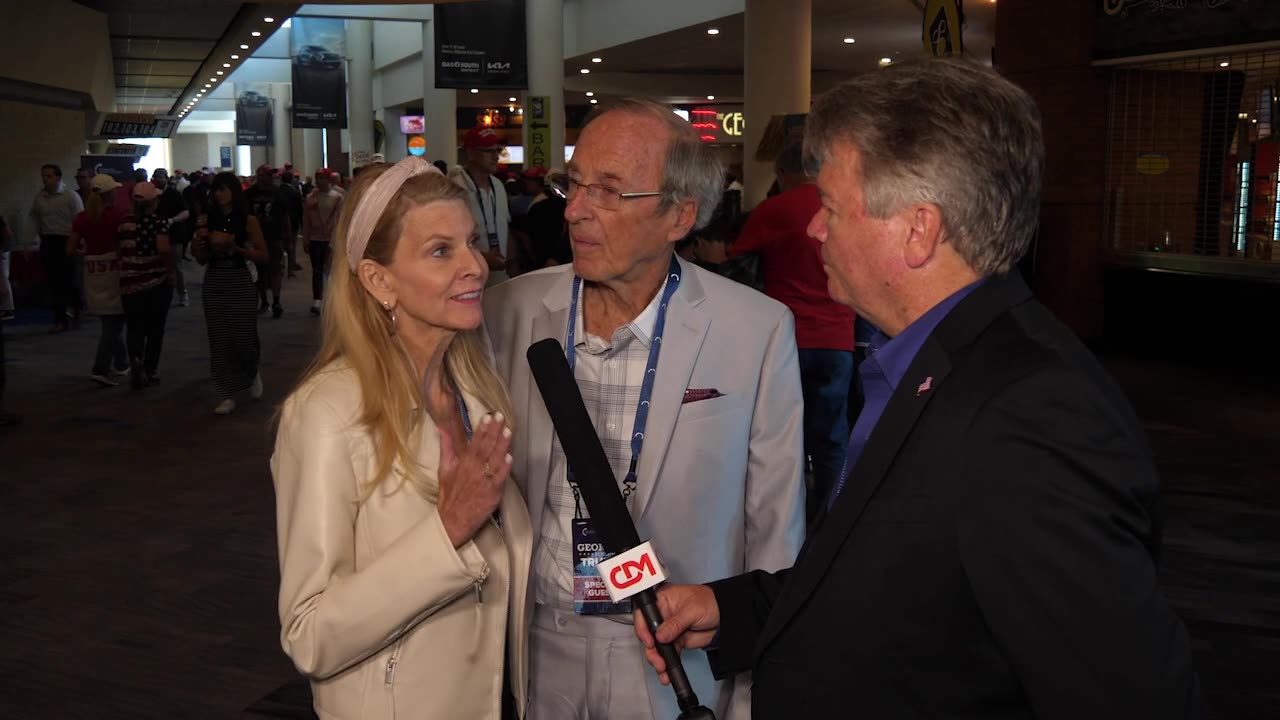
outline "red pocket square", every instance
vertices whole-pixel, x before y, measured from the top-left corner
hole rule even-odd
[[[720,397],[724,394],[713,388],[705,388],[701,389],[686,389],[683,400],[683,404],[686,404]]]

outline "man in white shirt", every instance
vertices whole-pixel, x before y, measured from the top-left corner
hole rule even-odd
[[[43,187],[34,199],[30,211],[40,238],[40,258],[49,282],[53,325],[50,332],[60,332],[68,329],[71,319],[78,321],[80,308],[74,300],[75,296],[73,271],[74,267],[67,255],[66,248],[74,217],[85,208],[78,194],[67,189],[62,181],[62,169],[56,164],[45,164],[41,169]]]
[[[493,176],[498,167],[498,161],[504,146],[500,136],[493,129],[476,127],[467,132],[463,141],[465,157],[463,165],[452,169],[449,177],[469,192],[469,204],[480,235],[482,252],[490,268],[489,286],[509,278],[506,270],[509,229],[511,218],[507,195],[503,183]]]

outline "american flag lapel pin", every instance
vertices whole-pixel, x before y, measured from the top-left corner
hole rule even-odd
[[[928,376],[918,387],[916,396],[918,397],[931,390],[933,380],[932,376]]]

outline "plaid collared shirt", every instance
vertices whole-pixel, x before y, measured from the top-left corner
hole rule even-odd
[[[615,331],[611,341],[587,334],[583,325],[581,300],[575,320],[575,377],[586,407],[621,489],[631,458],[630,440],[661,294],[661,287],[647,308],[631,323]],[[579,514],[567,475],[567,462],[559,441],[554,438],[546,502],[541,512],[541,536],[533,558],[535,602],[569,612],[574,611],[573,590],[573,559],[571,521],[576,517],[589,517],[585,504],[581,504]],[[628,510],[635,500],[627,499]]]

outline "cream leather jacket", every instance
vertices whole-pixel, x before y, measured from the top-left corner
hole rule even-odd
[[[527,628],[532,607],[527,590],[531,548],[531,527],[525,503],[514,482],[508,482],[500,507],[501,526],[492,522],[456,551],[449,540],[435,505],[407,483],[397,490],[386,481],[362,504],[358,500],[363,483],[374,474],[373,440],[359,424],[360,392],[354,372],[340,361],[298,389],[284,405],[271,465],[276,489],[281,582],[279,601],[283,648],[301,672],[311,679],[315,710],[322,720],[403,718],[499,720],[504,653],[509,650],[512,689],[522,718],[527,706]],[[436,427],[428,420],[422,429],[419,462],[433,482],[440,457]],[[464,397],[470,417],[478,420],[486,411],[473,397]]]

